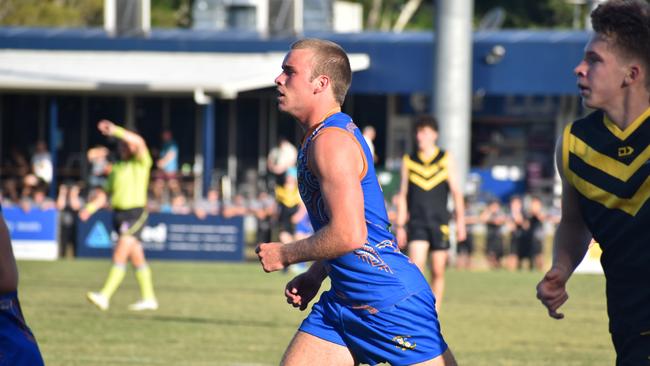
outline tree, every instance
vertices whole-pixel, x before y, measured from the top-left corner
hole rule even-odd
[[[0,26],[65,27],[95,27],[102,26],[103,22],[104,0],[0,0]],[[151,0],[152,27],[191,27],[191,12],[193,0]]]
[[[45,27],[68,26],[96,26],[101,25],[103,18],[103,0],[51,0],[47,1],[39,0],[0,0],[0,25],[9,26],[41,26]]]
[[[503,8],[506,13],[503,28],[571,28],[573,19],[573,6],[565,0],[521,1],[520,0],[481,0],[475,2],[475,19],[479,20],[489,11],[497,7]]]
[[[103,22],[103,8],[104,0],[0,0],[0,26],[67,26],[94,27],[101,26]],[[475,25],[487,12],[496,7],[502,7],[506,13],[503,28],[571,28],[575,9],[567,0],[540,0],[534,1],[512,0],[475,0]],[[361,3],[365,11],[366,29],[371,30],[397,31],[408,30],[423,30],[432,29],[434,25],[435,0],[347,0]],[[191,14],[194,0],[151,0],[151,19],[152,27],[173,28],[177,27],[186,28],[191,26],[192,22]],[[586,7],[582,8],[580,18],[584,19]]]
[[[501,7],[505,12],[504,28],[571,28],[574,14],[574,7],[565,0],[543,0],[533,1],[511,0],[475,0],[475,19],[474,24],[478,24],[483,16],[496,7]],[[405,29],[412,30],[419,30],[432,29],[434,25],[435,0],[360,0],[365,9],[369,9],[366,16],[366,23],[367,29],[376,29],[401,31]],[[582,15],[587,9],[581,9]]]

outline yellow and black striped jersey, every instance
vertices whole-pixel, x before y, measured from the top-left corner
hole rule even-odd
[[[568,183],[575,188],[579,195],[580,208],[584,221],[595,239],[603,249],[601,260],[607,279],[608,310],[610,318],[610,330],[614,332],[645,331],[650,330],[650,231],[648,227],[650,223],[650,121],[650,108],[623,131],[621,130],[599,110],[567,126],[564,131],[562,145],[562,160],[564,176]]]
[[[299,190],[297,186],[290,188],[286,188],[283,186],[276,186],[275,191],[275,195],[277,202],[286,207],[291,208],[296,207],[301,201]]]
[[[447,201],[449,192],[448,177],[448,155],[446,151],[436,148],[435,152],[429,157],[425,157],[419,152],[409,155],[403,156],[403,163],[406,167],[408,172],[408,186],[407,201],[410,220],[414,220],[418,221],[423,220],[428,222],[432,220],[439,222],[446,222],[449,218],[449,214],[447,208]]]

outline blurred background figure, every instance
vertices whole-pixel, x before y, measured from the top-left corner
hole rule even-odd
[[[368,146],[371,152],[373,157],[373,160],[376,164],[377,160],[377,156],[375,150],[374,141],[376,137],[376,130],[373,126],[369,125],[368,125],[364,127],[362,131],[362,135]]]
[[[90,166],[90,170],[88,176],[88,183],[89,187],[101,187],[105,186],[108,175],[110,171],[110,165],[109,156],[110,152],[108,148],[102,145],[98,145],[87,150],[86,156]]]
[[[221,203],[219,189],[213,186],[209,188],[206,199],[201,199],[196,202],[194,209],[194,213],[197,217],[201,219],[205,219],[209,215],[213,216],[220,215],[222,210],[222,205]]]
[[[273,217],[276,215],[276,203],[274,198],[266,191],[260,191],[256,199],[251,204],[250,208],[257,221],[257,227],[256,242],[259,243],[272,242],[272,237]]]
[[[96,128],[105,136],[118,139],[118,148],[119,160],[112,167],[107,186],[107,192],[110,196],[110,204],[113,210],[113,221],[114,229],[118,234],[118,239],[113,251],[113,265],[100,292],[88,292],[86,296],[88,300],[99,309],[103,311],[108,310],[111,298],[122,282],[126,273],[126,265],[129,260],[135,268],[135,273],[141,292],[141,299],[129,306],[129,310],[137,311],[158,309],[158,302],[155,296],[151,271],[146,260],[144,250],[140,241],[140,234],[146,223],[148,215],[146,210],[147,202],[147,191],[152,164],[152,159],[144,139],[136,133],[116,125],[112,122],[107,120],[100,120]],[[81,220],[88,220],[93,213],[107,204],[107,195],[98,191],[96,196],[86,204],[79,214]]]
[[[53,174],[53,167],[51,155],[45,142],[39,139],[36,144],[34,154],[32,155],[31,162],[32,170],[35,176],[40,180],[46,184],[46,188],[52,182]]]
[[[160,212],[166,207],[170,206],[170,201],[169,192],[167,191],[165,182],[163,178],[159,177],[153,180],[150,184],[148,195],[147,206],[147,210],[150,212]]]
[[[476,205],[469,204],[467,196],[464,200],[468,203],[466,207],[465,215],[466,235],[465,240],[458,240],[456,249],[457,255],[455,264],[457,269],[466,270],[472,269],[472,256],[473,256],[475,247],[474,242],[474,234],[473,234],[475,225],[480,223],[480,219],[479,214],[476,210]]]
[[[26,157],[19,147],[12,145],[10,149],[9,157],[8,161],[8,165],[6,169],[8,174],[14,177],[18,178],[26,176],[30,171],[30,166]]]
[[[75,256],[76,233],[76,218],[79,211],[85,203],[80,193],[81,189],[79,184],[75,183],[71,184],[60,184],[55,207],[60,211],[60,236],[61,240],[59,253],[62,258],[71,258]]]
[[[301,200],[297,212],[292,216],[291,220],[295,227],[293,237],[293,241],[297,241],[308,237],[314,234],[314,232],[306,207]],[[304,262],[293,264],[287,268],[290,272],[298,274],[306,272],[309,267],[310,263]]]
[[[524,215],[524,211],[523,202],[520,196],[515,195],[510,198],[510,207],[508,223],[510,234],[510,249],[506,258],[506,268],[509,270],[514,270],[519,268],[519,258],[521,253],[520,249],[527,244],[522,242],[524,239],[524,232],[528,229],[529,224]]]
[[[2,186],[3,201],[0,203],[6,207],[10,207],[16,205],[20,200],[20,196],[17,179],[13,178],[8,178],[3,181]]]
[[[267,159],[267,166],[269,171],[272,175],[271,187],[283,184],[285,175],[290,168],[295,168],[296,166],[298,152],[295,146],[285,137],[281,136],[279,139],[278,145],[270,150]]]
[[[170,213],[175,214],[186,215],[191,213],[192,209],[189,204],[188,200],[183,192],[175,194],[172,198],[171,202]]]
[[[293,236],[295,229],[295,223],[292,217],[298,212],[301,202],[302,202],[298,188],[297,175],[297,168],[290,168],[286,173],[284,179],[284,184],[275,187],[275,198],[277,202],[277,207],[278,227],[279,233],[278,235],[279,241],[286,244],[293,241]]]
[[[522,261],[527,261],[530,270],[543,270],[544,261],[543,258],[543,245],[545,233],[544,228],[544,223],[546,220],[546,216],[544,212],[543,204],[540,198],[536,196],[531,196],[527,212],[526,210],[525,219],[527,223],[526,227],[522,234],[518,256],[519,260],[519,269],[522,269]]]
[[[30,185],[25,185],[21,194],[20,205],[21,209],[26,213],[32,210],[51,210],[56,208],[55,202],[47,196],[47,190],[45,184],[41,182],[33,175],[28,175],[25,180]]]
[[[497,269],[501,268],[501,260],[504,254],[502,230],[503,226],[507,223],[507,217],[502,211],[501,202],[497,199],[493,199],[488,204],[486,208],[480,213],[480,221],[486,225],[487,232],[486,237],[486,258],[490,269]]]
[[[176,177],[179,168],[178,157],[178,146],[174,139],[171,131],[167,129],[161,133],[162,147],[160,152],[160,156],[156,163],[156,167],[160,170],[165,178],[172,178]]]
[[[223,216],[226,218],[241,216],[245,216],[248,212],[248,206],[245,198],[243,194],[235,194],[232,200],[225,200],[223,206]]]
[[[408,241],[408,256],[425,276],[430,273],[430,285],[436,300],[436,309],[440,310],[445,288],[445,274],[449,255],[450,241],[449,222],[452,217],[447,207],[450,197],[453,204],[453,218],[457,242],[466,240],[465,211],[464,199],[455,161],[451,153],[440,148],[437,144],[439,133],[439,125],[437,119],[430,115],[420,115],[415,120],[415,139],[417,147],[410,155],[404,155],[400,175],[400,190],[398,194],[397,237],[398,243]]]

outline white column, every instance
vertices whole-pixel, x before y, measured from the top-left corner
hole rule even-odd
[[[470,158],[471,125],[472,39],[473,0],[436,0],[436,7],[437,11],[435,41],[435,58],[433,101],[433,111],[440,124],[440,133],[439,144],[454,155],[457,165],[461,186],[464,190]]]

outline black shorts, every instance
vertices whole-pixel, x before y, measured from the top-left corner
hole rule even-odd
[[[488,233],[486,247],[486,254],[491,255],[498,259],[504,256],[504,251],[502,239],[500,234],[496,233]]]
[[[471,235],[471,233],[467,233],[467,235],[466,240],[457,242],[457,253],[460,254],[464,254],[471,255],[474,251],[474,246],[473,239]]]
[[[446,250],[450,248],[449,237],[449,226],[437,223],[433,223],[428,225],[421,223],[413,222],[409,222],[407,226],[408,241],[426,241],[430,243],[429,250]]]
[[[126,235],[133,236],[140,239],[140,234],[146,223],[149,214],[142,208],[132,208],[134,209],[120,210],[114,210],[113,219],[113,227],[120,237]]]
[[[528,259],[532,260],[536,256],[542,253],[543,246],[541,241],[533,237],[527,236],[523,236],[519,243],[517,255],[518,255],[519,259]]]
[[[617,355],[616,366],[650,366],[650,330],[642,333],[624,334],[612,333],[612,341]]]
[[[287,232],[293,235],[295,231],[295,225],[292,221],[292,217],[298,210],[298,206],[291,207],[281,206],[279,211],[278,220],[278,224],[281,232]]]
[[[520,229],[516,229],[511,233],[510,240],[510,247],[509,254],[512,255],[519,255],[520,251],[520,249],[526,243],[522,243],[522,242],[524,238],[523,231]]]

